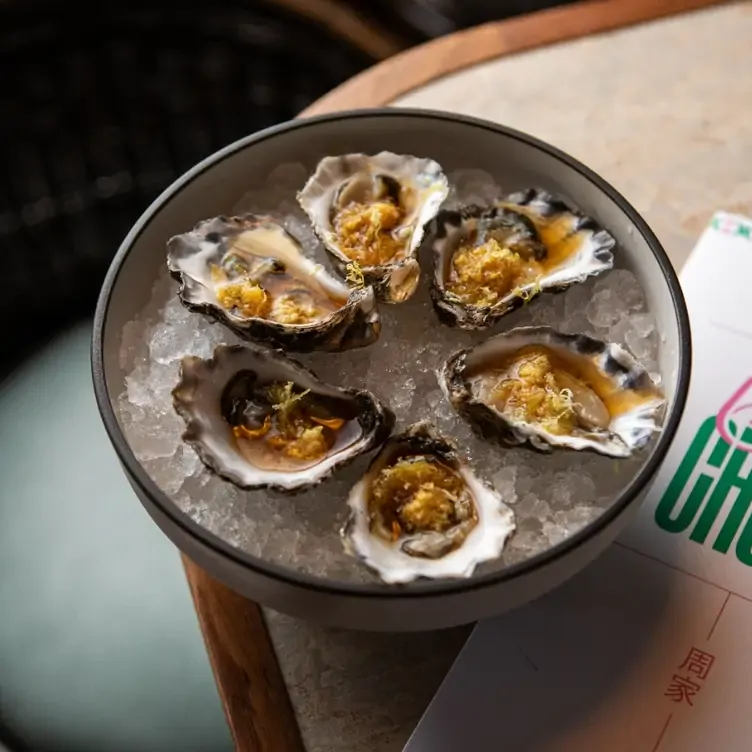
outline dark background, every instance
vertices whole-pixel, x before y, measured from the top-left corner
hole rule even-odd
[[[96,8],[94,4],[0,0],[0,307],[5,355],[36,342],[48,332],[91,312],[108,263],[132,223],[155,196],[194,163],[235,139],[292,117],[328,90],[378,61],[372,47],[337,33],[331,5],[356,13],[378,39],[399,50],[469,26],[563,3],[540,0],[353,0],[324,4],[299,0],[307,13],[304,17],[289,9],[297,3],[253,0],[179,4],[130,2]]]

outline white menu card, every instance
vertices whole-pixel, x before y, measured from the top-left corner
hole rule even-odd
[[[679,431],[637,520],[607,552],[565,585],[524,608],[478,624],[403,752],[752,752],[752,342],[752,221],[719,211],[701,237],[681,275],[692,324],[694,356],[690,394]]]

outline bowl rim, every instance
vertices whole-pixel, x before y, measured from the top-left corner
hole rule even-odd
[[[661,465],[675,436],[686,403],[691,371],[692,349],[689,316],[677,274],[660,242],[642,217],[616,189],[585,165],[552,145],[512,128],[489,121],[456,113],[428,109],[384,107],[341,111],[283,122],[238,140],[205,158],[177,179],[156,198],[138,219],[121,244],[108,270],[97,302],[92,335],[91,366],[96,402],[108,436],[130,480],[168,519],[185,533],[216,553],[257,574],[290,585],[331,595],[387,599],[434,597],[485,589],[527,575],[564,557],[604,530],[635,501]],[[677,379],[674,398],[658,440],[648,460],[608,509],[572,536],[533,556],[499,570],[465,579],[437,580],[419,580],[402,587],[373,583],[355,583],[326,579],[300,572],[249,554],[233,546],[196,522],[160,489],[135,457],[120,427],[107,386],[104,364],[105,334],[111,296],[121,269],[131,249],[152,220],[182,189],[209,169],[241,152],[282,134],[328,123],[363,118],[393,118],[449,121],[459,125],[483,129],[540,150],[577,172],[613,201],[629,219],[655,256],[670,292],[679,332]]]

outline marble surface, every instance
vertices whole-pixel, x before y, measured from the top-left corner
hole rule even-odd
[[[400,752],[470,632],[470,626],[429,633],[382,634],[329,629],[266,610],[266,617],[307,750],[311,752]]]
[[[746,1],[692,13],[488,62],[436,81],[397,100],[395,105],[449,110],[492,120],[525,131],[566,151],[603,176],[641,212],[661,240],[675,265],[680,267],[715,209],[752,215],[752,2]]]
[[[680,267],[713,211],[720,209],[752,215],[752,2],[744,2],[600,35],[486,63],[439,80],[398,100],[395,104],[450,110],[494,120],[533,134],[565,150],[604,176],[642,212],[666,247],[675,265]],[[308,752],[399,752],[469,633],[469,627],[421,635],[383,635],[329,630],[274,613],[267,613],[273,637]]]

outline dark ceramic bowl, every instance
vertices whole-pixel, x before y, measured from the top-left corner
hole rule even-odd
[[[342,113],[286,123],[240,140],[201,162],[171,186],[149,208],[124,240],[108,273],[97,308],[93,342],[93,370],[96,395],[105,426],[129,480],[144,507],[169,538],[201,567],[236,591],[267,606],[302,617],[346,627],[397,631],[439,628],[490,616],[530,601],[571,577],[599,555],[633,518],[674,437],[684,407],[690,376],[691,348],[688,318],[679,282],[665,252],[642,218],[616,190],[576,160],[536,139],[492,123],[441,112],[385,109]],[[205,218],[229,212],[248,187],[248,175],[266,175],[279,163],[299,162],[311,169],[322,156],[353,151],[374,153],[383,149],[432,157],[447,169],[480,168],[516,186],[534,185],[563,194],[586,213],[600,221],[616,238],[621,256],[640,279],[662,338],[660,368],[669,402],[663,430],[639,470],[608,510],[579,532],[542,553],[514,565],[465,580],[415,582],[406,587],[347,583],[306,575],[244,553],[201,527],[160,490],[136,459],[125,437],[112,402],[123,391],[125,374],[119,363],[120,331],[148,301],[153,283],[165,263],[165,241]]]

